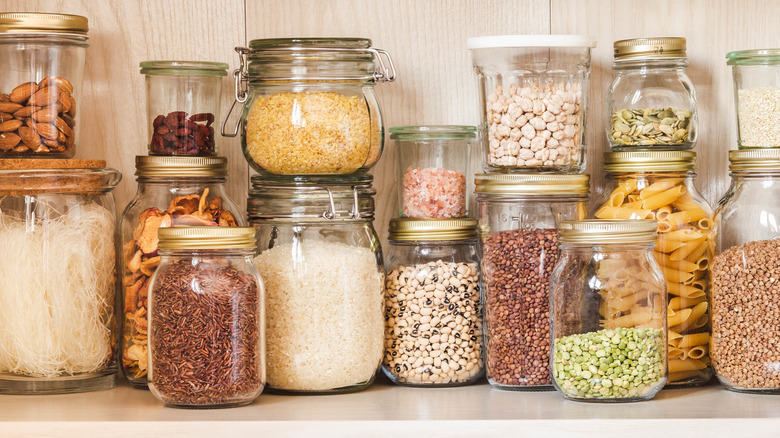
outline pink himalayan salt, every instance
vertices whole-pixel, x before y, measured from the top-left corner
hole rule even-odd
[[[466,216],[466,180],[463,174],[455,170],[439,168],[417,168],[409,167],[403,174],[402,182],[403,186],[402,195],[403,202],[402,211],[403,216],[415,218],[452,218]]]

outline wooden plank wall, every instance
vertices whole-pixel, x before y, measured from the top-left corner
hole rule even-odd
[[[599,43],[593,54],[591,100],[588,147],[588,172],[594,176],[594,186],[602,185],[601,154],[607,147],[602,133],[607,117],[604,100],[612,75],[612,42],[618,39],[647,36],[683,36],[688,39],[689,71],[699,95],[699,187],[709,201],[715,203],[728,186],[726,151],[734,147],[736,134],[731,74],[725,63],[726,51],[780,46],[774,27],[780,17],[780,3],[764,0],[659,0],[651,4],[632,0],[247,0],[102,0],[0,0],[2,11],[50,11],[87,15],[90,20],[90,47],[88,51],[81,139],[76,158],[103,158],[126,176],[116,194],[120,208],[128,202],[135,190],[133,157],[146,151],[145,90],[137,63],[152,59],[185,59],[229,62],[232,70],[238,64],[233,48],[255,38],[305,36],[360,36],[372,38],[375,46],[390,51],[398,66],[398,81],[377,87],[387,126],[410,124],[476,124],[478,120],[476,86],[465,41],[470,35],[578,33],[594,36]],[[394,178],[395,153],[389,142],[375,172],[378,195],[377,230],[385,237],[387,222],[396,209]],[[248,172],[237,139],[220,138],[220,151],[230,159],[230,191],[235,200],[242,204],[246,196]],[[224,81],[223,115],[232,99],[232,77]]]

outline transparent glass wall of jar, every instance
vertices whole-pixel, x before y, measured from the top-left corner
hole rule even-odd
[[[737,121],[738,148],[769,148],[780,147],[780,115],[776,109],[780,102],[780,49],[757,49],[731,52],[727,54],[727,64],[732,67],[734,93]]]
[[[519,390],[552,389],[549,365],[549,282],[552,271],[558,260],[558,233],[556,227],[560,220],[585,219],[589,185],[589,175],[550,175],[478,174],[475,179],[482,243],[483,304],[485,311],[484,331],[485,335],[486,372],[489,383],[498,389]]]
[[[614,69],[616,76],[608,91],[609,121],[606,132],[610,146],[614,151],[643,150],[684,150],[694,148],[697,136],[697,108],[696,93],[692,82],[686,72],[688,61],[686,55],[686,38],[667,37],[663,38],[644,38],[616,41],[614,45]]]
[[[590,50],[596,46],[595,40],[575,35],[507,35],[468,38],[467,47],[471,51],[479,88],[481,123],[480,128],[484,157],[484,171],[556,172],[577,173],[583,172],[585,161],[585,124],[588,105],[590,70]]]
[[[777,329],[780,320],[774,306],[780,298],[780,208],[777,202],[780,197],[780,149],[753,149],[729,152],[731,185],[721,200],[713,221],[718,237],[717,255],[712,262],[712,339],[710,343],[712,363],[718,380],[728,389],[743,392],[780,393],[780,358],[777,351],[780,340]]]
[[[667,372],[666,288],[663,274],[653,255],[657,224],[652,220],[589,220],[560,222],[560,256],[551,279],[551,322],[552,352],[550,360],[554,385],[566,398],[580,401],[627,402],[651,399],[665,384]]]
[[[394,383],[410,386],[459,386],[474,383],[484,373],[479,259],[477,219],[416,219],[391,219],[389,239],[391,244],[386,261],[385,304],[385,347],[383,371]]]
[[[84,72],[88,25],[87,17],[63,14],[18,12],[2,12],[0,16],[0,56],[3,66],[0,78],[0,158],[29,157],[69,158],[74,155],[79,141],[79,121],[82,110],[82,81]]]

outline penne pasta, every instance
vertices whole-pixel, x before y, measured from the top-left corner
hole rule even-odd
[[[669,300],[668,307],[675,311],[685,308],[691,308],[697,305],[702,303],[706,304],[704,295],[697,299],[688,299],[679,297],[675,297]]]
[[[683,371],[687,371],[700,370],[707,367],[707,365],[704,361],[696,359],[688,359],[684,360],[668,360],[668,369],[669,373],[675,373]]]
[[[672,282],[683,283],[687,281],[692,281],[694,278],[694,274],[691,272],[686,272],[674,269],[668,267],[662,266],[662,269],[664,273],[666,280]]]
[[[696,346],[686,350],[686,357],[693,359],[701,359],[708,355],[708,346],[700,345],[702,346]]]
[[[695,272],[698,268],[698,264],[690,262],[686,260],[672,260],[671,255],[655,252],[656,259],[660,265],[672,269],[684,272]]]
[[[619,207],[602,206],[595,214],[596,218],[603,219],[646,219],[653,218],[654,214],[651,210],[643,209],[631,209]]]
[[[698,257],[692,257],[695,259],[690,261],[687,257],[695,251],[701,246],[706,246],[705,237],[701,237],[701,238],[688,241],[685,245],[677,249],[670,254],[669,258],[674,261],[687,260],[691,262],[695,263],[694,260],[698,260]]]
[[[674,179],[670,178],[659,181],[650,184],[647,188],[640,190],[639,194],[641,199],[645,200],[654,195],[670,189],[679,184],[684,180],[680,179]]]
[[[670,308],[667,313],[667,323],[671,330],[671,328],[680,324],[689,318],[692,312],[692,309],[681,309],[678,313]],[[679,330],[675,330],[673,331],[679,332]]]
[[[699,289],[692,285],[687,285],[676,283],[667,282],[667,294],[672,295],[678,296],[684,298],[692,299],[701,297],[705,297],[704,289]]]
[[[668,381],[672,382],[677,381],[681,381],[695,377],[702,376],[703,374],[702,370],[690,370],[688,371],[680,371],[672,373],[671,371],[669,374]]]
[[[677,199],[687,192],[684,186],[680,185],[677,185],[669,189],[645,198],[640,192],[640,199],[643,199],[643,203],[642,208],[654,210],[664,206],[668,206]]]
[[[709,345],[710,339],[709,333],[697,333],[681,336],[681,337],[677,346],[681,348],[687,348],[702,345]]]

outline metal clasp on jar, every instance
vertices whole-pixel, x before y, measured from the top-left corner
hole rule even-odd
[[[328,192],[330,208],[322,213],[322,218],[329,220],[353,220],[361,218],[359,207],[358,186],[352,186],[353,194],[353,206],[351,211],[338,211],[336,208],[334,198],[332,192],[329,188],[324,188]],[[347,217],[338,217],[342,214],[347,214]]]

